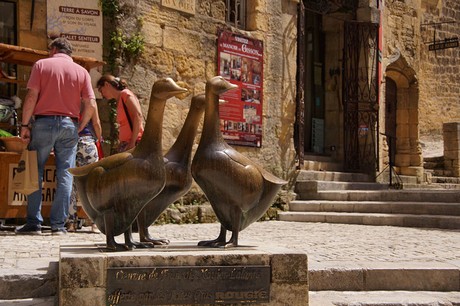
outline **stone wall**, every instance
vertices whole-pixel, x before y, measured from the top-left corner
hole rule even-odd
[[[460,79],[458,75],[460,68],[458,60],[460,53],[460,48],[456,48],[434,51],[429,51],[428,46],[433,40],[434,30],[436,26],[436,40],[453,37],[458,37],[460,33],[460,26],[457,21],[460,11],[460,2],[453,0],[418,0],[410,2],[404,1],[386,1],[383,13],[383,70],[386,77],[390,77],[398,85],[397,115],[397,144],[396,149],[397,157],[396,166],[408,167],[417,167],[403,174],[413,175],[412,170],[422,170],[422,155],[429,154],[427,147],[442,148],[442,125],[446,122],[458,121],[460,114],[459,91]],[[385,111],[385,83],[381,88],[381,111]],[[446,21],[452,23],[438,24],[434,27],[430,23],[440,23]],[[406,161],[401,161],[401,154],[405,155]]]
[[[130,13],[120,20],[120,27],[128,33],[140,19],[142,23],[142,33],[146,41],[144,54],[132,62],[119,62],[119,75],[128,81],[130,87],[139,97],[145,115],[147,111],[151,86],[157,79],[171,76],[174,80],[185,82],[191,94],[186,99],[166,104],[163,131],[163,145],[165,151],[173,144],[179,133],[187,113],[191,97],[204,91],[206,81],[217,74],[217,29],[222,28],[264,41],[263,143],[261,148],[236,147],[240,152],[257,161],[266,169],[287,180],[292,173],[294,156],[293,141],[293,127],[295,116],[295,102],[297,1],[287,0],[280,1],[256,0],[248,1],[248,31],[243,31],[232,28],[225,24],[225,6],[223,0],[195,0],[196,10],[194,15],[164,7],[159,0],[140,1],[136,0],[120,0],[123,10]],[[107,21],[104,26],[105,34],[113,29]],[[201,127],[196,142],[196,146],[200,136]]]
[[[442,139],[442,125],[446,122],[458,121],[460,118],[460,47],[434,51],[429,51],[427,42],[433,42],[434,26],[420,26],[421,43],[419,48],[420,56],[419,83],[420,81],[420,130],[421,136],[430,135],[435,135]],[[457,0],[433,0],[429,1],[422,1],[422,6],[419,14],[420,24],[437,23],[446,21],[454,22],[436,26],[436,40],[454,37],[460,37],[460,2]]]

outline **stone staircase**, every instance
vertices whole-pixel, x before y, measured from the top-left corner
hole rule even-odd
[[[444,230],[460,230],[460,182],[455,178],[449,178],[436,171],[430,171],[430,184],[417,185],[413,177],[401,177],[403,189],[396,190],[387,184],[376,183],[368,175],[333,171],[321,171],[327,168],[327,162],[323,161],[321,167],[309,166],[310,170],[300,171],[295,188],[298,197],[290,203],[288,212],[280,212],[279,221],[318,222],[390,226],[433,228]],[[326,306],[331,305],[350,306],[411,305],[428,306],[441,305],[445,306],[460,305],[460,264],[449,264],[434,262],[410,262],[392,263],[375,261],[367,263],[343,262],[330,264],[312,263],[309,267],[310,293],[310,306]]]

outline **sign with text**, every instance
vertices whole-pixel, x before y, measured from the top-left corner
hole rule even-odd
[[[223,77],[233,84],[238,85],[238,89],[232,90],[225,93],[219,97],[226,102],[219,106],[220,120],[220,128],[224,138],[229,144],[256,147],[262,147],[262,121],[263,99],[263,43],[262,41],[247,37],[227,31],[219,31],[218,36],[218,74]]]
[[[161,3],[162,6],[177,10],[186,13],[190,14],[195,15],[195,0],[162,0]]]
[[[54,199],[56,191],[56,171],[55,166],[46,165],[44,171],[43,177],[42,196],[42,205],[51,205]],[[27,196],[17,192],[11,190],[12,186],[13,179],[18,169],[18,164],[9,164],[8,183],[8,205],[16,206],[23,205],[27,205]]]
[[[169,266],[167,267],[145,267],[135,268],[129,267],[107,268],[107,274],[106,305],[110,306],[119,305],[133,306],[138,305],[163,305],[204,304],[253,303],[269,303],[270,289],[270,266],[203,266],[199,267],[191,266]]]
[[[444,40],[439,41],[435,41],[431,44],[429,46],[429,51],[433,51],[445,49],[450,48],[454,48],[459,47],[459,42],[458,37],[453,37],[455,38],[447,38]]]
[[[62,36],[71,41],[73,48],[73,55],[92,57],[102,61],[102,32],[103,28],[102,19],[102,13],[100,1],[94,0],[81,0],[76,2],[71,0],[47,0],[47,34],[50,39]]]
[[[101,1],[97,0],[81,0],[76,2],[71,0],[47,0],[47,34],[49,39],[53,39],[57,37],[65,37],[71,42],[73,49],[72,55],[87,57],[91,57],[101,61],[103,57],[103,45],[102,41],[103,33],[103,19],[101,5]],[[91,70],[90,75],[94,87],[96,83],[101,76],[100,68]]]

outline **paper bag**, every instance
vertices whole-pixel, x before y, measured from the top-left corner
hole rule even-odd
[[[20,160],[18,163],[18,168],[16,174],[13,179],[12,186],[12,190],[23,194],[28,195],[34,192],[39,189],[38,178],[37,151],[23,150]]]

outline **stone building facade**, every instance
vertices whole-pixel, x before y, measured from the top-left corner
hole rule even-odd
[[[434,40],[459,37],[460,3],[456,0],[250,0],[243,1],[205,0],[172,1],[168,0],[119,0],[100,3],[117,2],[119,10],[114,18],[104,17],[104,60],[109,63],[100,72],[110,72],[126,79],[131,89],[139,96],[144,114],[147,112],[151,86],[157,80],[168,76],[184,83],[191,93],[187,98],[166,105],[163,129],[163,143],[165,151],[171,146],[179,133],[188,111],[191,97],[204,91],[206,81],[217,74],[217,31],[222,29],[262,41],[264,45],[263,106],[263,144],[260,148],[237,146],[238,150],[257,161],[268,170],[292,183],[295,179],[296,169],[325,170],[340,170],[370,173],[377,176],[390,162],[400,174],[416,176],[421,184],[425,181],[423,160],[428,143],[443,147],[443,124],[460,121],[460,108],[459,47],[429,51],[429,44]],[[18,8],[16,45],[45,50],[47,45],[46,30],[46,0],[36,0],[32,11],[32,1],[12,0]],[[144,52],[134,58],[116,57],[111,53],[110,33],[117,29],[127,38],[137,34],[143,41]],[[244,28],[228,20],[229,6],[237,3],[244,5]],[[106,136],[110,128],[107,102],[99,101]],[[29,67],[20,67],[17,74],[27,79]],[[18,85],[18,96],[25,96],[25,85]],[[454,155],[458,152],[454,144]]]
[[[386,1],[383,16],[383,65],[384,81],[389,81],[382,84],[382,93],[388,92],[391,86],[395,87],[396,103],[396,152],[395,163],[401,174],[417,175],[423,183],[423,157],[429,154],[427,146],[434,143],[439,148],[443,148],[443,124],[460,120],[460,103],[459,90],[460,78],[458,74],[460,67],[459,57],[460,53],[459,47],[430,51],[430,45],[437,41],[453,38],[458,38],[460,34],[460,5],[459,1],[441,0],[421,0],[419,1]],[[382,105],[388,108],[391,102],[384,98]],[[442,155],[444,151],[437,151],[438,155]],[[381,97],[389,97],[383,93]]]

